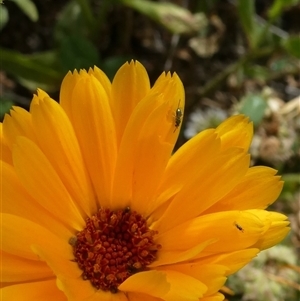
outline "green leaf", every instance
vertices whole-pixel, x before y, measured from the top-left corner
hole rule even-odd
[[[96,48],[89,40],[82,36],[73,34],[68,36],[63,39],[61,45],[59,53],[59,59],[64,70],[67,71],[77,69],[83,69],[81,68],[87,69],[94,66],[99,64],[99,56],[98,52]]]
[[[300,59],[300,36],[292,36],[287,39],[288,40],[283,41],[283,46],[287,51],[290,54],[294,56],[299,59]]]
[[[299,4],[300,2],[299,0],[275,0],[274,2],[273,0],[273,4],[268,11],[268,16],[270,20],[273,20],[279,17],[285,9],[291,6]]]
[[[136,10],[152,19],[165,27],[172,32],[179,34],[192,32],[198,30],[199,26],[202,26],[202,14],[193,15],[190,11],[186,9],[172,3],[162,2],[157,2],[142,0],[121,0],[122,3]]]
[[[297,61],[296,63],[294,57],[290,56],[285,55],[287,54],[282,54],[281,56],[277,56],[270,61],[269,67],[272,73],[276,72],[279,73],[279,72],[284,73],[294,73],[297,68]]]
[[[255,17],[255,1],[251,0],[238,0],[237,5],[237,9],[239,16],[239,20],[241,23],[247,38],[249,45],[252,49],[252,50],[257,49],[263,42],[269,44],[270,41],[266,41],[267,36],[268,34],[267,25],[262,26],[256,22]]]
[[[2,96],[1,95],[0,101],[1,105],[0,106],[0,120],[3,120],[4,115],[8,112],[9,112],[9,111],[13,105],[13,101],[9,99]]]
[[[254,21],[255,10],[255,6],[254,8],[255,2],[252,0],[238,0],[237,5],[237,10],[239,15],[239,19],[248,38],[250,42],[251,42],[254,29],[255,19]]]
[[[85,23],[81,12],[81,8],[77,2],[69,1],[63,8],[60,12],[58,16],[57,21],[54,28],[54,38],[57,44],[61,44],[63,40],[69,36],[76,34],[82,36],[87,32],[87,28]]]
[[[251,64],[246,64],[244,70],[246,75],[251,78],[255,80],[264,81],[268,79],[270,74],[270,71],[265,67],[257,65],[253,65],[253,63],[249,63]]]
[[[282,180],[286,182],[293,183],[297,184],[300,188],[300,173],[292,173],[290,174],[286,174],[282,175]]]
[[[3,5],[0,5],[0,30],[6,25],[9,19],[9,16],[7,8]]]
[[[36,22],[38,19],[38,12],[36,7],[33,1],[29,0],[10,0],[16,3],[23,12],[25,14],[26,14],[31,21]]]
[[[282,175],[282,179],[284,182],[283,190],[282,191],[280,197],[291,201],[292,202],[296,201],[295,200],[295,196],[300,187],[300,173],[286,173]]]
[[[64,75],[64,72],[59,71],[59,68],[56,63],[56,54],[53,52],[48,52],[31,55],[25,55],[18,52],[2,48],[0,48],[1,66],[2,69],[18,78],[21,79],[33,82],[35,83],[35,87],[44,86],[46,85],[50,90],[57,90]]]
[[[258,126],[261,122],[263,118],[267,104],[266,100],[260,95],[258,94],[248,94],[241,99],[241,104],[242,106],[240,110],[240,113],[247,115],[253,122],[255,126]]]

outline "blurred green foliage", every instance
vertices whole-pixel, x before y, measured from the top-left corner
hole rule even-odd
[[[6,49],[0,48],[2,69],[16,77],[18,81],[31,90],[35,85],[51,91],[58,90],[60,82],[67,70],[86,68],[98,65],[111,75],[128,57],[123,55],[102,59],[95,42],[100,30],[107,20],[107,11],[115,6],[123,5],[135,10],[156,22],[175,34],[183,35],[196,33],[203,28],[203,18],[218,1],[214,0],[211,6],[198,4],[195,13],[170,2],[157,2],[145,0],[126,0],[102,1],[101,11],[94,12],[89,0],[70,0],[63,8],[57,17],[57,21],[54,25],[54,48],[44,53],[36,53],[32,55],[26,55]],[[254,7],[255,1],[249,0],[238,0],[236,4],[237,12],[250,48],[247,53],[239,59],[237,67],[232,69],[229,73],[239,72],[247,76],[260,76],[267,77],[269,71],[259,66],[249,69],[252,61],[256,58],[278,50],[291,60],[299,58],[300,54],[299,50],[300,44],[299,36],[281,35],[271,30],[272,25],[287,7],[298,4],[298,0],[275,0],[267,12],[268,19],[262,23],[257,20]],[[38,11],[33,1],[27,0],[12,0],[34,23],[38,18]],[[0,27],[4,27],[9,17],[4,1],[0,7],[1,19]],[[207,86],[215,79],[211,79]]]
[[[38,11],[33,1],[29,0],[9,0],[15,3],[31,21],[36,22],[38,19]],[[1,1],[0,4],[2,4],[0,7],[0,30],[6,25],[9,19],[9,13],[5,5],[4,1]]]
[[[254,126],[258,126],[262,121],[264,116],[264,113],[267,107],[267,103],[263,96],[261,94],[253,93],[252,94],[248,94],[241,98],[241,104],[240,113],[245,114],[250,117],[254,124]]]

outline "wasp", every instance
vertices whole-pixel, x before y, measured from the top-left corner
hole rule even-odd
[[[181,109],[179,107],[180,103],[180,99],[178,105],[178,106],[175,112],[174,121],[175,128],[174,131],[175,132],[180,125],[182,121],[183,113]]]
[[[242,232],[244,232],[244,230],[240,225],[235,222],[235,225],[238,230]]]

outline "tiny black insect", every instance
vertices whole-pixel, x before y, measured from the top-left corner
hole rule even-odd
[[[124,209],[124,213],[129,213],[131,210],[129,206],[128,206]]]
[[[116,287],[112,287],[111,289],[110,287],[110,291],[113,295],[114,294],[118,293],[118,288]]]
[[[244,232],[244,230],[239,224],[235,223],[236,228],[242,232]]]
[[[134,274],[138,272],[138,268],[137,270],[136,268],[132,266],[128,266],[127,269],[128,273],[130,274]]]

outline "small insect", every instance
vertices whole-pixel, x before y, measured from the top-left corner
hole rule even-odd
[[[134,263],[134,264],[127,267],[127,272],[130,274],[134,274],[138,272],[142,267],[142,264],[138,261]]]
[[[238,230],[242,232],[244,232],[244,230],[240,225],[235,222],[235,225]]]
[[[75,247],[77,242],[77,237],[76,236],[72,236],[69,240],[70,241],[68,241],[71,246]]]
[[[129,206],[128,206],[124,209],[124,213],[129,213],[131,210]]]
[[[179,108],[180,102],[180,101],[179,99],[178,107],[175,112],[174,121],[175,128],[174,131],[175,132],[180,125],[182,121],[183,113],[181,109]]]
[[[119,291],[117,287],[112,287],[111,289],[110,287],[110,292],[113,294],[119,293],[117,292]]]

